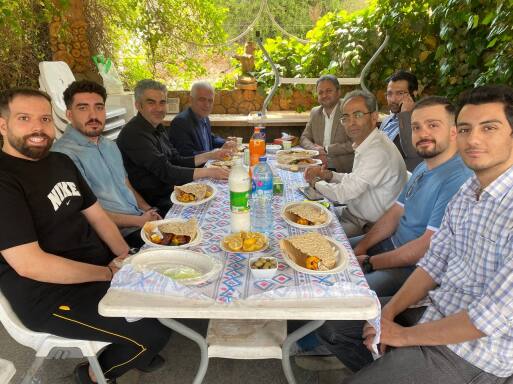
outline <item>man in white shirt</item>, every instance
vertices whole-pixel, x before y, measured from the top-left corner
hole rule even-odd
[[[317,81],[316,89],[319,106],[312,109],[309,121],[300,138],[300,144],[303,148],[315,150],[319,150],[319,157],[328,168],[334,169],[338,172],[350,172],[352,168],[354,156],[354,152],[351,141],[340,123],[341,112],[340,107],[340,98],[341,96],[340,85],[337,78],[332,75],[323,75]]]
[[[355,158],[351,173],[336,173],[320,167],[313,167],[305,170],[305,180],[318,191],[329,199],[347,205],[340,216],[340,220],[348,237],[360,235],[383,215],[392,205],[401,191],[407,179],[406,167],[401,155],[394,143],[384,134],[376,129],[378,116],[376,99],[371,93],[357,89],[347,94],[342,102],[342,115],[341,122],[352,141],[355,152]]]

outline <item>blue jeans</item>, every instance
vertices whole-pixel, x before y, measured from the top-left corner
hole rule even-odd
[[[370,287],[379,297],[393,296],[400,288],[409,276],[414,270],[416,266],[410,266],[406,267],[402,267],[377,270],[364,275]],[[366,253],[370,256],[390,251],[396,248],[395,247],[389,237],[378,243],[369,249]],[[364,236],[349,238],[350,245],[354,248]]]

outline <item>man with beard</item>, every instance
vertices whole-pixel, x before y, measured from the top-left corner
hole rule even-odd
[[[92,81],[84,80],[73,82],[64,92],[64,101],[67,108],[66,115],[70,122],[61,138],[53,145],[52,150],[66,154],[71,158],[97,197],[103,208],[119,228],[129,246],[139,248],[144,244],[140,234],[140,228],[148,221],[161,219],[160,214],[145,201],[131,185],[126,175],[121,154],[115,143],[101,135],[105,126],[106,116],[105,103],[107,95],[104,87]]]
[[[139,113],[127,123],[121,132],[117,140],[117,144],[122,154],[124,163],[130,182],[146,201],[159,208],[161,212],[167,212],[171,205],[170,197],[175,185],[182,185],[201,178],[212,178],[226,180],[229,174],[227,170],[219,168],[201,168],[209,160],[222,160],[231,155],[231,149],[219,149],[187,157],[181,156],[169,140],[162,123],[166,114],[167,96],[167,89],[165,85],[153,80],[146,79],[138,82],[134,90],[135,104]]]
[[[355,238],[351,240],[355,254],[361,264],[370,287],[380,296],[391,296],[398,290],[414,269],[416,264],[429,247],[431,236],[439,229],[447,204],[463,183],[471,176],[471,172],[463,163],[457,152],[456,142],[455,107],[445,98],[433,96],[425,98],[415,104],[412,113],[412,143],[420,157],[424,158],[423,162],[417,166],[394,205],[383,215],[363,238]]]
[[[403,70],[399,70],[392,75],[388,80],[386,95],[387,104],[391,113],[381,123],[380,128],[395,144],[403,156],[408,170],[412,170],[423,160],[417,154],[415,149],[411,144],[411,130],[410,126],[411,120],[411,113],[418,90],[418,82],[416,76],[409,72]]]
[[[319,151],[319,157],[328,168],[336,170],[338,172],[351,172],[354,156],[354,151],[352,143],[340,121],[341,116],[340,101],[341,94],[340,85],[337,78],[332,75],[323,75],[317,81],[316,89],[318,100],[320,106],[313,108],[310,115],[310,119],[300,138],[300,144],[303,148],[315,150]]]
[[[476,87],[460,95],[457,113],[457,147],[464,162],[475,174],[460,189],[449,203],[441,227],[432,238],[430,247],[401,289],[389,300],[382,300],[381,324],[380,347],[382,354],[389,347],[395,347],[375,361],[369,351],[376,332],[371,326],[360,321],[332,322],[340,327],[337,334],[330,334],[328,326],[320,335],[330,350],[348,367],[358,373],[342,382],[346,384],[376,384],[387,383],[431,384],[440,383],[463,384],[493,383],[498,384],[512,383],[513,377],[513,116],[513,89],[505,85]],[[423,299],[429,299],[426,307],[418,308],[416,304]]]
[[[147,372],[153,370],[164,363],[158,352],[166,345],[171,331],[152,318],[130,323],[123,318],[109,318],[98,315],[98,303],[105,294],[121,260],[128,256],[129,248],[116,226],[102,208],[73,162],[65,155],[49,151],[55,136],[50,99],[48,95],[40,91],[29,89],[14,89],[0,93],[0,132],[3,137],[3,146],[0,155],[0,250],[0,289],[23,324],[33,331],[49,333],[67,338],[102,341],[111,343],[97,357],[106,379],[113,380],[134,367]],[[75,383],[95,383],[96,379],[87,363],[80,363],[74,371]]]

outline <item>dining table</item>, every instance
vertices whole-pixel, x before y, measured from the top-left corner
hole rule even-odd
[[[302,173],[279,168],[274,155],[268,155],[268,161],[275,176],[281,178],[283,185],[282,193],[273,195],[272,207],[274,220],[268,248],[258,253],[229,252],[221,248],[222,238],[230,234],[230,208],[228,182],[209,179],[199,180],[215,188],[215,197],[201,205],[174,204],[167,214],[166,218],[196,219],[202,234],[201,241],[189,249],[210,256],[219,266],[219,274],[198,285],[183,285],[160,273],[149,270],[139,270],[133,267],[128,260],[116,274],[108,291],[99,304],[99,313],[104,316],[115,317],[124,317],[132,321],[142,318],[155,318],[168,327],[197,343],[200,350],[200,362],[193,383],[198,384],[202,382],[207,371],[209,357],[248,358],[281,358],[284,375],[289,384],[296,383],[290,360],[291,351],[296,341],[320,327],[328,320],[368,320],[376,329],[376,343],[379,338],[380,305],[375,293],[370,290],[333,207],[330,207],[331,221],[329,225],[315,230],[334,241],[345,250],[348,265],[339,272],[326,274],[304,273],[292,268],[282,254],[279,242],[287,237],[306,233],[304,229],[288,224],[281,213],[287,203],[306,200],[297,188],[306,185]],[[272,278],[259,280],[250,273],[249,258],[256,255],[264,257],[273,256],[278,260],[278,270]],[[235,340],[231,352],[225,354],[215,349],[216,335],[224,324],[228,327],[228,333],[240,333],[239,338],[221,337],[225,349],[230,350],[230,340]],[[207,335],[202,335],[184,324],[178,319],[209,319],[210,323]],[[245,340],[242,334],[256,324],[261,324],[259,331],[268,331],[266,335],[251,335]],[[264,354],[264,341],[266,337],[276,344],[278,354]],[[287,320],[303,320],[304,324],[287,335]],[[252,347],[256,351],[253,355],[248,350]]]

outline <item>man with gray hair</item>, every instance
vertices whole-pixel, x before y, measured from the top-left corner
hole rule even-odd
[[[350,172],[352,168],[354,156],[354,151],[352,146],[352,142],[346,133],[340,121],[341,116],[340,101],[341,94],[340,85],[337,78],[332,75],[323,75],[317,80],[316,87],[317,98],[320,105],[312,109],[308,123],[300,138],[300,144],[303,148],[315,150],[319,150],[319,157],[329,169],[334,169],[338,172]]]
[[[171,205],[170,195],[176,185],[182,185],[197,179],[208,177],[226,180],[228,176],[228,171],[220,168],[201,168],[199,167],[209,160],[220,160],[230,155],[232,151],[225,149],[206,152],[194,156],[182,157],[169,141],[162,122],[166,114],[167,92],[165,85],[153,80],[142,80],[135,86],[135,104],[139,113],[126,124],[117,139],[117,143],[123,157],[123,161],[131,184],[150,205],[157,207],[165,214]]]
[[[177,115],[172,121],[167,131],[169,140],[175,147],[181,156],[191,156],[210,151],[216,148],[222,148],[231,149],[235,147],[235,142],[230,140],[228,141],[212,133],[210,122],[208,117],[212,111],[213,107],[215,93],[214,89],[210,83],[206,81],[199,81],[192,84],[190,95],[192,105]]]
[[[355,156],[353,167],[351,173],[336,173],[320,167],[308,168],[305,172],[305,180],[318,191],[329,199],[347,205],[341,214],[340,220],[348,237],[354,237],[362,234],[374,223],[392,206],[407,180],[407,176],[405,164],[400,153],[392,141],[384,134],[376,128],[378,116],[376,99],[371,93],[360,90],[349,92],[342,101],[342,116],[340,121],[348,136],[352,139]]]

